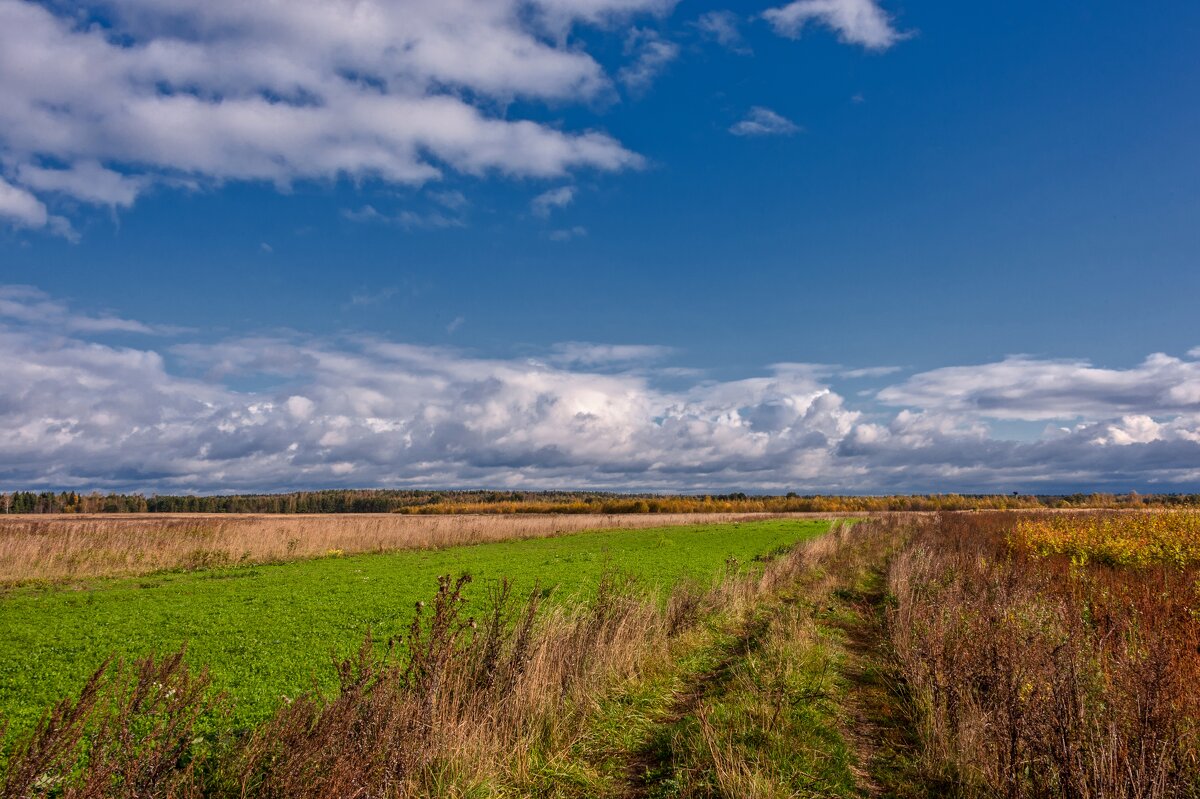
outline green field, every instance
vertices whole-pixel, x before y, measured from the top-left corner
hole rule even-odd
[[[110,654],[126,657],[173,650],[186,643],[190,662],[210,668],[216,687],[234,699],[233,725],[243,728],[267,716],[282,696],[294,696],[317,683],[332,685],[331,653],[344,655],[356,648],[369,627],[379,641],[406,629],[416,601],[432,596],[438,575],[470,573],[477,581],[467,590],[473,610],[485,604],[487,582],[507,576],[521,589],[541,584],[557,602],[589,595],[603,572],[614,569],[633,576],[650,588],[665,588],[687,577],[707,580],[723,569],[729,556],[743,561],[825,531],[826,521],[770,520],[742,523],[580,533],[559,537],[429,551],[408,551],[199,572],[183,572],[101,581],[84,586],[17,589],[0,598],[0,713],[16,730],[27,729],[49,704],[77,689],[92,670]]]

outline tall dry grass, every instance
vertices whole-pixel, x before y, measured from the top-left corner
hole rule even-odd
[[[539,591],[518,598],[504,582],[491,588],[491,610],[480,618],[465,617],[463,597],[470,578],[442,578],[430,603],[420,603],[410,630],[383,651],[368,637],[357,655],[336,664],[341,686],[333,696],[311,694],[285,701],[273,718],[245,737],[216,745],[189,739],[196,718],[215,700],[199,689],[205,678],[190,675],[180,657],[144,661],[113,679],[100,670],[77,699],[60,704],[16,749],[0,782],[2,799],[48,795],[87,799],[103,797],[221,797],[309,799],[489,794],[488,786],[519,783],[539,758],[565,753],[582,735],[588,716],[609,685],[669,656],[671,643],[709,614],[748,612],[763,596],[792,583],[830,544],[820,538],[747,573],[733,564],[713,586],[680,585],[663,601],[615,575],[603,580],[593,601],[573,608],[542,609]]]
[[[913,542],[892,564],[889,585],[897,601],[889,619],[892,643],[913,702],[926,772],[946,781],[957,795],[1039,799],[1052,797],[1158,799],[1200,795],[1200,574],[1195,568],[1118,568],[1061,557],[1037,557],[1008,543],[1013,517],[998,516],[946,516],[916,521]]]
[[[116,515],[56,515],[0,516],[0,585],[37,580],[57,581],[119,575],[133,575],[171,569],[191,569],[303,559],[336,553],[351,554],[425,548],[430,549],[517,539],[548,537],[576,531],[727,522],[779,517],[785,514],[714,513],[710,514],[540,515],[509,515],[415,516],[392,514],[298,515],[158,514]]]

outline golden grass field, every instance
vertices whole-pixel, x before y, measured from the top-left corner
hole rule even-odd
[[[687,524],[706,524],[795,515],[821,517],[828,514],[704,513],[541,515],[464,515],[340,514],[334,515],[180,514],[12,515],[0,517],[0,584],[142,574],[169,569],[190,569],[282,561],[333,555],[458,546],[517,539],[546,537],[583,530],[658,527]]]
[[[1094,561],[1113,566],[1142,566],[1156,564],[1184,567],[1200,564],[1200,513],[1193,511],[1167,511],[1158,513],[1124,514],[1102,512],[1054,516],[1041,515],[1019,521],[1011,537],[1016,546],[1041,556],[1064,555],[1079,561]]]

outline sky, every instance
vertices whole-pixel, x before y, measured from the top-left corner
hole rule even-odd
[[[818,493],[1200,491],[1200,151],[1200,4],[1171,0],[1148,9],[1107,0],[949,2],[945,0],[290,0],[44,0],[0,0],[0,488],[222,493],[340,487],[465,487]]]

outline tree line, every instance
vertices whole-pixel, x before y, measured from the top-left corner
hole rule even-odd
[[[991,495],[945,494],[866,496],[812,495],[749,495],[743,492],[701,495],[633,494],[581,491],[402,490],[382,489],[338,490],[267,494],[195,495],[157,495],[64,491],[0,493],[0,512],[10,514],[83,513],[258,513],[262,514],[365,513],[571,513],[850,512],[969,510],[1170,507],[1200,507],[1200,494],[1079,493],[1067,495],[995,494]]]

